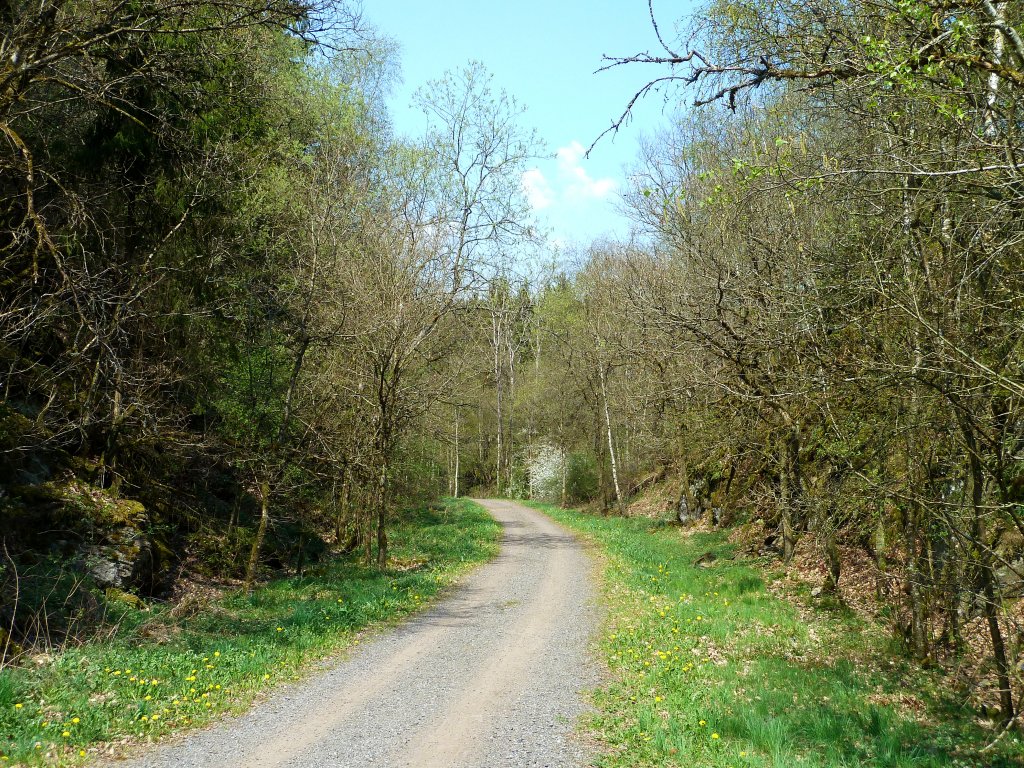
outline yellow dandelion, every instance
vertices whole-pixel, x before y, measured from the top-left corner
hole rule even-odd
[[[86,756],[86,750],[82,749],[80,749],[79,752],[79,756],[83,756],[82,757]]]
[[[77,717],[73,717],[71,721],[74,724],[78,724],[80,721],[81,720]]]
[[[62,737],[67,738],[71,736],[71,735],[70,731],[65,730],[61,733]]]
[[[15,703],[14,708],[17,709],[21,709],[23,708],[23,704],[21,703]]]
[[[716,740],[720,738],[718,733],[712,733],[711,738],[714,740]]]

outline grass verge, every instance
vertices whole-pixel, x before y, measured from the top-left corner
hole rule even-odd
[[[1024,767],[1024,749],[1017,735],[1009,734],[984,754],[981,750],[994,739],[991,729],[982,728],[943,685],[942,679],[897,656],[883,631],[839,607],[813,607],[803,595],[781,595],[768,586],[781,575],[770,561],[732,559],[733,552],[723,533],[683,535],[678,528],[643,519],[602,518],[543,505],[533,505],[596,542],[607,556],[602,587],[609,616],[599,649],[611,672],[610,681],[595,694],[596,709],[587,730],[606,747],[598,764],[603,767],[682,766],[689,768],[846,768],[858,765],[885,768],[933,768],[939,766]],[[717,557],[708,568],[694,567],[695,561],[709,551]]]
[[[424,508],[410,512],[391,533],[392,566],[384,573],[348,560],[331,561],[311,569],[302,577],[275,581],[259,588],[250,596],[232,593],[189,618],[176,618],[171,610],[131,611],[121,623],[121,631],[109,642],[69,649],[40,665],[6,669],[0,672],[0,765],[71,765],[116,752],[119,743],[152,740],[170,732],[200,726],[224,712],[245,709],[258,695],[281,681],[298,678],[306,665],[358,643],[360,631],[392,622],[414,611],[475,564],[482,563],[497,553],[501,528],[482,508],[468,500],[448,501],[441,510]]]

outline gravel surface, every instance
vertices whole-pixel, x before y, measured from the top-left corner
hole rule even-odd
[[[585,708],[581,693],[599,682],[589,645],[597,624],[596,592],[592,582],[592,563],[577,540],[542,514],[508,501],[481,501],[505,528],[501,555],[469,576],[453,596],[390,632],[362,643],[357,650],[319,675],[284,688],[246,714],[174,740],[122,765],[137,768],[204,766],[430,768],[567,768],[589,765],[586,747],[572,735],[574,722]]]

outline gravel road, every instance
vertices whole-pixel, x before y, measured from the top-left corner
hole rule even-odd
[[[574,720],[585,710],[582,691],[598,684],[597,672],[590,653],[590,641],[597,624],[596,594],[592,582],[592,564],[577,540],[542,514],[508,501],[481,501],[504,527],[501,555],[466,578],[454,595],[394,630],[371,639],[323,673],[280,690],[246,714],[170,742],[120,766],[143,768],[195,766],[261,768],[281,767],[466,768],[570,768],[588,765],[586,746],[572,736]]]

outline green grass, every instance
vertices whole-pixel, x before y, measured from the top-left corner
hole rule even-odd
[[[447,502],[443,510],[420,509],[407,514],[391,533],[392,568],[383,573],[350,561],[333,561],[309,570],[303,577],[275,581],[256,590],[251,596],[232,593],[189,619],[176,619],[167,611],[135,612],[125,617],[120,633],[111,641],[65,650],[46,664],[3,670],[0,674],[0,760],[3,765],[75,764],[105,753],[111,743],[123,740],[151,740],[170,732],[200,726],[224,712],[245,709],[258,694],[285,680],[297,679],[309,663],[359,643],[360,631],[392,622],[416,610],[472,566],[496,555],[501,529],[482,508],[466,500]]]
[[[605,747],[599,766],[685,766],[689,768],[808,768],[973,766],[995,768],[1024,765],[1024,749],[1018,737],[1009,734],[992,750],[980,755],[979,749],[993,740],[993,733],[978,726],[937,676],[896,655],[884,632],[842,609],[812,609],[798,596],[781,597],[768,586],[775,577],[772,562],[735,560],[723,533],[684,536],[678,528],[637,519],[603,518],[533,504],[596,542],[605,556],[603,591],[609,618],[598,648],[612,673],[609,682],[596,692],[596,713],[586,727]],[[709,550],[719,556],[710,568],[694,568],[693,561]]]

